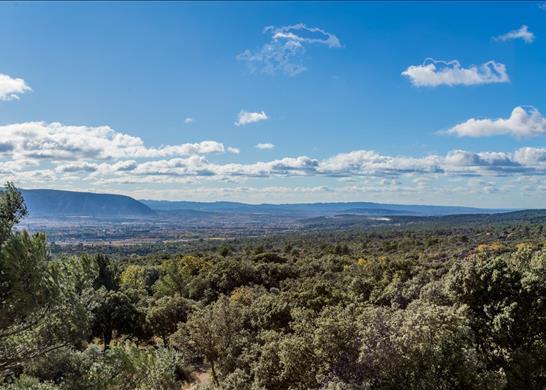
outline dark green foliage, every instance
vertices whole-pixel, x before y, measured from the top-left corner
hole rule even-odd
[[[20,193],[8,184],[0,196],[0,230],[2,234],[0,245],[0,372],[9,374],[21,369],[30,361],[58,349],[77,344],[88,335],[89,323],[91,314],[89,310],[93,299],[92,281],[95,276],[94,264],[86,258],[77,259],[73,258],[60,261],[49,260],[45,236],[39,233],[32,235],[25,231],[13,232],[14,225],[26,214]]]
[[[14,226],[27,214],[27,211],[22,194],[16,189],[12,183],[7,183],[3,191],[0,192],[0,244],[1,246],[10,235]]]
[[[245,329],[245,321],[240,303],[230,301],[226,296],[221,296],[216,302],[192,314],[186,323],[182,324],[179,330],[172,338],[172,342],[180,348],[204,358],[210,364],[213,382],[218,385],[220,379],[236,369],[238,357],[248,343],[248,333]]]
[[[230,252],[230,248],[226,246],[221,246],[219,250],[219,254],[223,257],[226,257]]]
[[[94,355],[92,350],[83,353],[78,351],[67,349],[61,349],[48,354],[46,358],[38,359],[32,362],[27,369],[27,374],[33,377],[38,378],[42,381],[49,381],[59,385],[62,384],[64,388],[77,389],[81,389],[92,388],[92,384],[85,381],[84,379],[91,367],[93,363],[99,355],[98,350]]]
[[[177,295],[173,296],[164,296],[152,302],[146,314],[146,324],[153,335],[160,336],[163,340],[164,345],[167,345],[167,338],[176,331],[178,324],[186,321],[194,305],[188,300]]]
[[[106,350],[108,348],[113,336],[114,331],[121,335],[134,335],[139,325],[143,322],[141,317],[144,317],[138,310],[131,298],[124,292],[101,289],[98,293],[96,305],[93,311],[94,318],[92,327],[94,335],[102,338]]]
[[[98,290],[101,286],[109,290],[117,290],[119,287],[117,271],[111,261],[107,256],[101,254],[95,255],[95,261],[97,265],[98,269],[98,275],[94,282],[94,288]]]
[[[478,350],[483,352],[489,364],[504,368],[510,383],[519,388],[540,388],[546,386],[546,300],[546,251],[522,253],[518,251],[512,256],[491,257],[483,254],[468,258],[465,262],[453,268],[449,276],[450,286],[457,300],[468,306],[470,324],[476,336]]]

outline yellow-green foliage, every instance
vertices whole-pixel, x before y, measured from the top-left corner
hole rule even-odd
[[[253,289],[250,287],[246,286],[242,286],[237,288],[232,292],[230,296],[230,300],[237,303],[245,305],[248,305],[252,303],[253,297]]]
[[[120,284],[124,286],[129,286],[139,288],[144,288],[145,284],[146,272],[144,267],[139,265],[135,265],[131,264],[131,265],[127,266],[125,270],[121,273],[120,278]]]
[[[182,256],[177,258],[165,261],[161,263],[161,268],[162,272],[168,272],[172,269],[175,268],[184,273],[190,275],[196,275],[202,270],[211,266],[210,262],[207,261],[200,257],[194,256]]]
[[[508,251],[508,247],[504,244],[498,241],[496,242],[479,244],[476,249],[476,252],[480,254],[499,254]]]
[[[356,264],[361,267],[364,267],[369,264],[369,260],[364,258],[359,258],[358,260],[357,258]]]
[[[203,271],[211,267],[210,263],[204,259],[194,256],[184,256],[175,259],[167,260],[161,263],[160,269],[161,271],[161,276],[155,287],[156,293],[160,296],[167,295],[171,295],[176,293],[182,296],[187,296],[188,285],[191,279]]]

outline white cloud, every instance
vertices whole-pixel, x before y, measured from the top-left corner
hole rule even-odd
[[[341,48],[341,41],[334,35],[322,29],[315,27],[308,27],[302,23],[279,27],[269,26],[264,29],[264,32],[268,32],[273,35],[272,40],[284,40],[309,43],[314,44],[320,44],[325,45],[330,48]],[[302,35],[302,33],[310,33],[308,36]]]
[[[525,147],[517,150],[514,154],[514,161],[522,165],[534,167],[539,167],[546,168],[546,148],[541,148]]]
[[[58,165],[55,169],[55,172],[59,173],[82,172],[94,172],[98,170],[99,165],[92,163],[86,162],[83,162],[79,163],[75,163]]]
[[[264,111],[258,112],[248,112],[244,110],[242,110],[238,115],[238,119],[234,124],[239,127],[239,126],[243,126],[249,124],[267,120],[268,119],[269,119],[267,115]]]
[[[82,160],[86,159],[101,160],[127,158],[150,158],[197,154],[220,153],[225,152],[224,144],[214,141],[206,141],[156,147],[147,147],[141,138],[118,132],[107,126],[92,127],[88,126],[70,126],[59,123],[33,122],[14,124],[0,126],[0,155],[11,154],[15,159],[60,160]]]
[[[422,158],[400,157],[385,156],[369,150],[359,150],[346,153],[342,153],[322,161],[319,166],[319,171],[324,174],[336,176],[369,175],[395,175],[413,172],[425,172],[432,173],[441,171],[441,164],[439,156],[429,156]]]
[[[439,61],[432,59],[428,59],[421,65],[412,65],[402,72],[402,75],[408,78],[413,85],[419,87],[434,87],[442,85],[454,86],[457,85],[463,85],[468,86],[473,85],[509,82],[509,77],[504,64],[493,61],[489,61],[479,66],[473,65],[467,68],[462,67],[460,63],[456,60],[450,61]]]
[[[246,50],[238,55],[237,59],[241,61],[245,61],[252,70],[268,74],[284,73],[290,76],[294,76],[303,72],[308,69],[300,62],[306,50],[306,46],[313,45],[321,45],[330,48],[339,48],[343,46],[340,41],[335,35],[316,27],[307,27],[304,23],[297,24],[279,27],[269,26],[264,29],[264,33],[271,34],[271,40],[255,51]]]
[[[239,148],[231,147],[227,147],[227,152],[230,153],[234,154],[238,154],[240,153],[240,149]]]
[[[448,153],[443,160],[442,170],[446,173],[458,175],[479,176],[489,176],[494,175],[503,176],[513,174],[531,173],[534,170],[521,164],[514,160],[513,155],[509,153],[499,152],[483,152],[477,153],[460,150],[453,150]]]
[[[0,173],[5,174],[11,174],[15,175],[17,171],[20,172],[28,168],[36,168],[41,164],[37,161],[33,160],[10,160],[8,161],[0,161]]]
[[[274,149],[275,145],[271,143],[257,143],[259,144],[255,145],[255,148],[262,150],[270,150]]]
[[[499,135],[510,135],[516,137],[530,137],[542,135],[546,135],[546,119],[535,107],[529,107],[517,106],[511,113],[510,117],[506,118],[490,119],[478,119],[472,118],[449,129],[443,133],[454,135],[461,137],[479,137]]]
[[[13,78],[5,74],[0,74],[0,100],[8,101],[11,100],[18,100],[20,95],[26,92],[31,91],[31,89],[26,83],[24,79],[18,78]]]
[[[186,124],[189,124],[194,123],[194,118],[190,117],[186,117],[184,120],[185,125]]]
[[[523,25],[517,30],[513,30],[509,32],[496,37],[495,36],[495,40],[500,41],[504,41],[502,42],[520,39],[527,43],[531,43],[534,41],[535,37],[534,33],[530,32],[527,25]]]

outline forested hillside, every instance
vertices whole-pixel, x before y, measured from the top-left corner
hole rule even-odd
[[[0,386],[7,389],[174,389],[190,385],[207,389],[542,389],[546,387],[546,235],[544,219],[519,219],[458,224],[416,225],[407,228],[316,232],[227,240],[195,240],[177,251],[137,250],[94,253],[49,253],[45,236],[14,229],[25,213],[22,195],[9,184],[0,196]]]

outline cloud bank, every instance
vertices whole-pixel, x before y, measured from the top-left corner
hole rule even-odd
[[[145,145],[142,139],[115,130],[107,126],[74,126],[57,123],[28,122],[0,126],[0,174],[19,180],[52,180],[61,183],[68,180],[83,180],[95,183],[167,183],[205,181],[238,181],[254,178],[289,177],[324,177],[339,178],[362,177],[397,177],[411,175],[483,176],[546,175],[546,148],[525,147],[509,152],[451,150],[444,155],[432,154],[418,157],[384,155],[372,150],[356,150],[321,159],[305,156],[286,157],[269,161],[245,163],[227,162],[220,163],[212,161],[215,155],[221,153],[239,153],[238,148],[228,147],[217,141],[208,141],[151,147]],[[485,120],[471,120],[455,127],[450,131],[466,134],[490,134],[495,131],[525,133],[543,133],[546,128],[545,119],[537,112],[517,107],[509,119]],[[269,144],[262,144],[262,149],[270,148]]]

